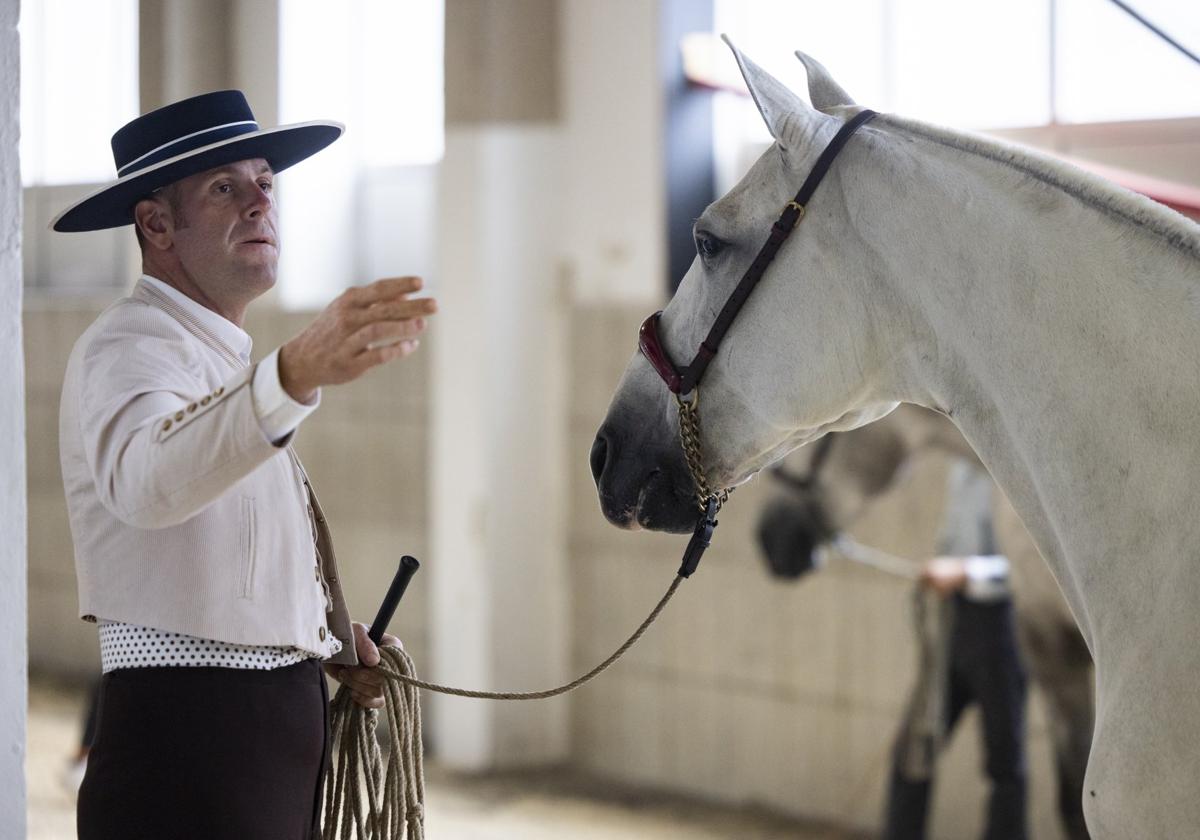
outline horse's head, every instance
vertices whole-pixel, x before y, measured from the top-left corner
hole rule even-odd
[[[906,438],[900,425],[902,412],[897,412],[880,421],[849,432],[828,435],[815,444],[801,449],[770,470],[776,488],[759,514],[757,537],[765,561],[774,577],[796,579],[820,566],[821,546],[854,523],[873,499],[887,489],[912,451],[912,441]]]
[[[885,362],[872,339],[877,312],[890,306],[879,289],[877,261],[862,228],[871,135],[869,125],[851,138],[810,201],[803,223],[796,227],[737,316],[697,388],[705,476],[711,488],[733,487],[791,450],[826,433],[856,427],[886,414],[896,404],[878,388]],[[801,56],[808,70],[815,110],[734,49],[742,73],[775,142],[730,193],[707,208],[694,225],[697,257],[661,317],[657,332],[662,348],[679,367],[690,362],[726,302],[825,147],[857,108],[818,63]],[[674,531],[690,531],[696,519],[695,490],[681,451],[676,401],[647,359],[635,354],[620,383],[592,450],[592,467],[604,513],[616,525]]]

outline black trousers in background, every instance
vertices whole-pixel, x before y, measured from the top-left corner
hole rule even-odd
[[[274,670],[249,670],[209,667],[158,667],[119,669],[102,676],[95,737],[78,798],[77,819],[79,840],[311,840],[315,833],[321,782],[330,760],[327,686],[318,660],[312,659]]]
[[[949,679],[946,709],[946,741],[968,704],[975,703],[980,707],[986,773],[991,784],[983,837],[987,840],[1024,840],[1028,837],[1026,797],[1025,719],[1026,677],[1018,652],[1011,600],[993,603],[977,603],[955,595],[954,624],[950,639]],[[905,779],[898,759],[893,765],[884,830],[884,840],[924,840],[932,781]]]

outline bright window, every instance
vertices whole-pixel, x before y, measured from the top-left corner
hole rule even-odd
[[[280,7],[280,121],[301,121],[317,117],[337,119],[351,127],[344,142],[356,149],[356,159],[364,166],[422,165],[439,161],[443,152],[443,4],[429,0],[363,0],[334,4],[312,0],[282,0]]]
[[[99,183],[116,178],[110,147],[96,137],[108,136],[138,114],[138,0],[42,0],[22,3],[19,25],[21,85],[19,152],[23,186]]]
[[[1096,0],[1056,0],[1058,11],[1057,50],[1058,55],[1057,110],[1061,122],[1097,122],[1186,117],[1200,115],[1200,67],[1113,4]],[[1200,5],[1194,0],[1131,0],[1126,4],[1193,53],[1200,54]]]
[[[280,0],[280,121],[286,123],[331,118],[347,125],[346,134],[328,149],[301,164],[295,176],[284,174],[279,183],[281,237],[280,268],[281,303],[288,308],[321,307],[347,286],[369,282],[382,263],[376,256],[388,244],[371,235],[373,227],[386,226],[390,238],[402,241],[403,248],[419,249],[422,227],[398,220],[433,218],[421,171],[441,159],[443,152],[443,4],[434,0],[357,0],[345,3]],[[388,271],[411,273],[421,260],[397,258],[398,268],[382,260]]]
[[[1200,67],[1107,0],[1009,0],[991,3],[956,0],[847,0],[838,4],[805,0],[716,0],[715,31],[729,33],[742,50],[794,89],[805,91],[804,73],[791,53],[798,47],[821,61],[860,104],[959,128],[992,129],[1042,125],[1052,122],[1093,122],[1194,116],[1200,114]],[[1195,0],[1130,0],[1130,6],[1193,52],[1200,52],[1200,12]]]

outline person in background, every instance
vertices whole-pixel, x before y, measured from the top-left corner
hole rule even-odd
[[[1027,840],[1025,731],[1026,675],[1018,652],[1007,560],[995,552],[991,515],[994,483],[982,468],[962,460],[952,467],[948,481],[948,502],[937,556],[924,563],[914,597],[920,657],[919,675],[895,744],[883,835],[886,840],[918,840],[925,837],[936,758],[968,705],[978,704],[983,731],[984,769],[991,786],[984,823],[984,840]]]
[[[326,120],[261,129],[241,92],[228,90],[191,97],[136,118],[111,138],[118,179],[69,207],[51,223],[58,232],[84,231],[132,225],[141,249],[143,273],[129,296],[114,302],[79,338],[67,364],[60,411],[60,456],[75,554],[81,618],[97,625],[102,667],[94,735],[77,799],[79,838],[309,839],[317,829],[321,785],[330,760],[326,674],[344,683],[361,706],[383,705],[378,649],[345,606],[327,520],[291,443],[305,418],[318,408],[322,388],[350,381],[413,352],[436,303],[412,296],[423,287],[418,277],[389,278],[346,290],[293,338],[254,364],[243,322],[248,305],[274,286],[279,252],[275,176],[338,139],[343,126]]]

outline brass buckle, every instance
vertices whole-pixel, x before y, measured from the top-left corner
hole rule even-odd
[[[790,208],[795,208],[798,212],[797,217],[793,223],[793,230],[800,223],[805,216],[806,212],[805,206],[800,204],[793,200],[785,204],[785,211]]]

